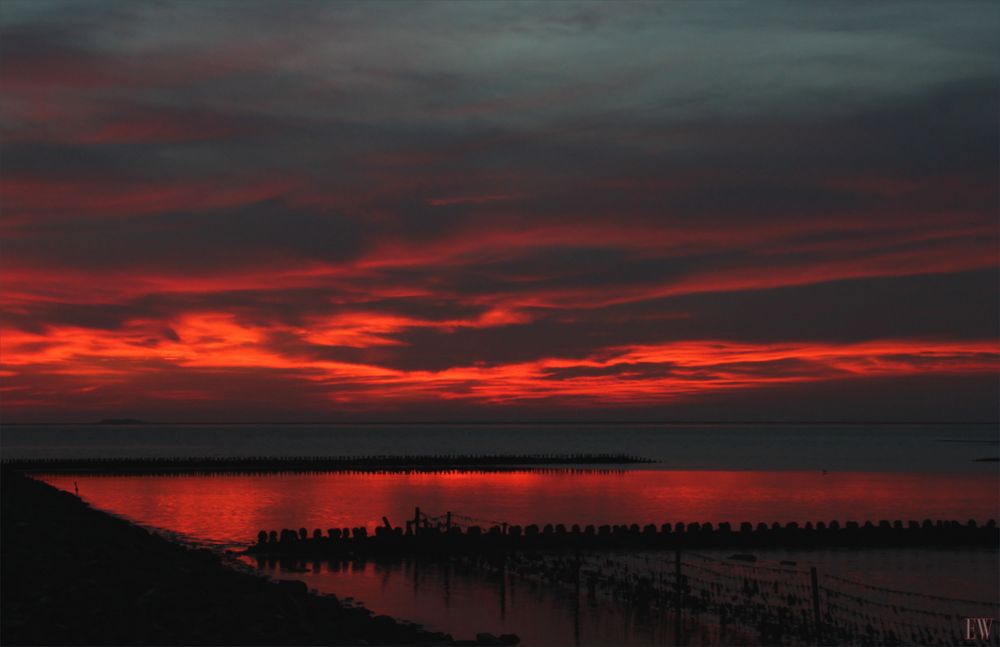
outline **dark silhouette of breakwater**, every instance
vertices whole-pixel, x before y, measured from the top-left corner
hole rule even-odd
[[[1,462],[3,468],[35,473],[155,474],[240,472],[245,473],[370,471],[437,471],[459,469],[472,470],[476,469],[497,470],[540,467],[593,465],[600,466],[655,463],[655,460],[623,454],[595,453],[575,454],[496,454],[474,455],[423,455],[403,456],[381,455],[357,456],[313,456],[183,457],[99,458],[54,458],[8,459]]]
[[[248,554],[327,557],[348,554],[436,554],[485,553],[536,550],[566,551],[620,549],[657,549],[726,548],[741,549],[783,547],[850,547],[975,546],[996,547],[1000,542],[1000,530],[993,519],[982,525],[973,520],[963,524],[956,521],[896,521],[829,523],[743,524],[736,530],[729,523],[654,524],[567,526],[563,524],[470,526],[448,525],[425,526],[419,511],[405,528],[392,526],[386,517],[372,535],[366,527],[315,529],[310,533],[306,528],[260,531],[256,542],[247,550]]]

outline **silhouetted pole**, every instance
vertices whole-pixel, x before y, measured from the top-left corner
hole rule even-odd
[[[502,564],[500,587],[500,616],[502,621],[506,621],[506,608],[507,586],[507,558],[506,554],[501,554]]]
[[[816,567],[811,567],[810,571],[812,594],[816,639],[816,645],[822,645],[822,627],[820,609],[819,598],[818,575]]]
[[[450,609],[451,589],[451,573],[453,565],[450,561],[444,564],[443,569],[444,593],[446,609]]]
[[[682,645],[682,609],[683,605],[682,594],[682,588],[681,553],[679,549],[675,552],[675,585],[676,589],[675,638],[675,645]]]
[[[452,527],[452,514],[449,510],[446,514],[446,532],[450,532],[450,531]]]
[[[580,615],[581,607],[580,603],[581,585],[581,558],[578,548],[575,557],[575,573],[576,571],[575,584],[574,611],[574,645],[581,645],[580,636]]]
[[[415,507],[414,519],[413,524],[414,522],[414,534],[418,534],[420,525],[420,510],[419,506]]]

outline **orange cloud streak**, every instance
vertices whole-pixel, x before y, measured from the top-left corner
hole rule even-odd
[[[494,365],[453,366],[439,371],[403,370],[371,363],[314,359],[284,352],[268,343],[273,332],[293,333],[316,343],[356,344],[364,347],[399,343],[380,336],[400,328],[429,325],[419,320],[358,315],[325,319],[309,330],[245,323],[224,312],[188,313],[169,323],[173,334],[165,335],[160,322],[133,321],[119,331],[101,331],[70,327],[52,327],[43,334],[3,330],[3,365],[14,378],[23,370],[72,377],[81,388],[105,379],[126,380],[141,372],[170,371],[281,369],[322,387],[332,400],[370,407],[386,401],[461,400],[491,404],[545,400],[606,405],[657,403],[687,398],[722,389],[744,389],[780,384],[860,377],[913,375],[930,372],[940,375],[994,373],[1000,368],[1000,348],[995,340],[887,340],[848,344],[791,342],[755,344],[710,340],[690,340],[659,344],[601,348],[585,359],[558,357]],[[432,325],[477,325],[474,321]]]

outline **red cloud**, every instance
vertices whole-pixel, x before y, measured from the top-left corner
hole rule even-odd
[[[723,340],[693,340],[651,345],[597,348],[589,358],[548,357],[531,361],[484,366],[473,363],[436,371],[402,370],[370,363],[303,357],[269,345],[272,334],[282,330],[311,342],[374,347],[394,342],[382,336],[403,327],[483,325],[484,321],[438,322],[360,315],[315,321],[307,330],[275,324],[254,325],[222,312],[189,313],[169,323],[172,334],[165,335],[162,321],[132,321],[120,330],[106,331],[68,327],[51,327],[41,334],[4,330],[4,366],[14,395],[28,375],[34,383],[58,377],[61,388],[82,391],[110,382],[123,386],[151,373],[197,376],[201,371],[278,371],[314,385],[313,398],[330,399],[364,410],[390,403],[454,400],[483,404],[546,402],[556,406],[617,406],[683,401],[721,390],[765,388],[783,384],[865,377],[992,374],[1000,370],[1000,348],[995,340],[888,340],[857,343],[734,343]],[[5,405],[13,411],[34,406],[29,392],[26,401],[16,397]],[[170,398],[168,391],[157,397]]]

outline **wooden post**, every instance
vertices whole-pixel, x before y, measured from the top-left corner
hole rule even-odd
[[[574,645],[580,645],[581,613],[580,595],[581,593],[581,561],[579,549],[578,547],[575,554],[575,585],[574,608]]]
[[[819,598],[818,575],[816,567],[811,567],[810,571],[812,594],[814,616],[815,628],[816,645],[822,645],[822,622],[820,610]]]
[[[675,587],[676,591],[675,610],[675,645],[682,645],[682,612],[683,604],[681,558],[681,551],[677,549],[675,555]]]
[[[419,506],[415,507],[414,520],[414,534],[418,534],[420,525],[420,510]]]
[[[506,614],[507,582],[506,555],[501,553],[502,567],[500,575],[499,606],[500,616],[501,620],[506,620]]]

